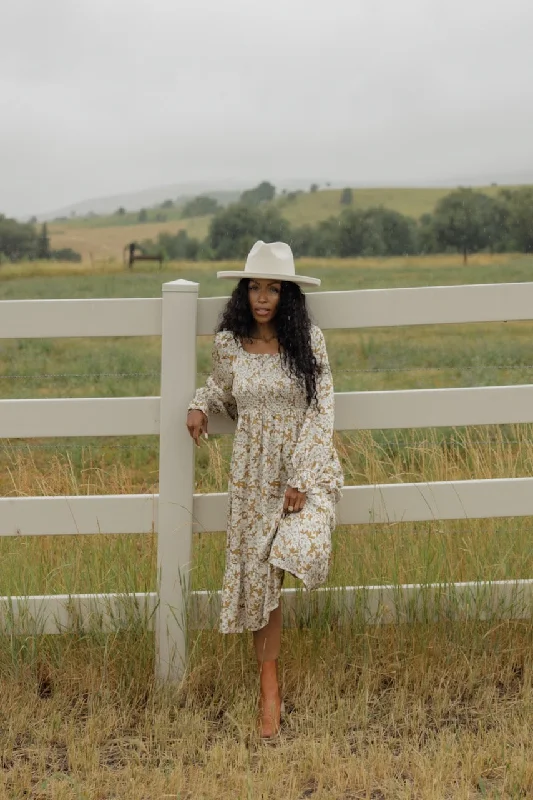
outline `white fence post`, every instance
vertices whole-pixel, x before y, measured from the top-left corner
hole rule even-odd
[[[176,681],[180,679],[186,666],[187,633],[188,577],[191,559],[194,476],[193,442],[186,428],[186,409],[194,393],[196,385],[196,343],[198,284],[182,279],[162,284],[162,327],[159,484],[158,563],[158,585],[159,601],[156,626],[156,675],[158,679]]]

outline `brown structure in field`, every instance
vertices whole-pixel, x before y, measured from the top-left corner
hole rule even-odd
[[[141,247],[136,242],[132,242],[124,247],[124,261],[125,265],[127,256],[127,266],[132,269],[135,261],[158,261],[160,270],[162,268],[163,260],[163,253],[161,252],[157,254],[150,255],[146,255]]]

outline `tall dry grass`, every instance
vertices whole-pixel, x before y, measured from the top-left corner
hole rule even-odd
[[[165,262],[161,270],[158,263],[148,264],[139,261],[132,270],[125,266],[120,248],[97,250],[90,259],[86,252],[81,263],[48,260],[8,263],[2,265],[0,272],[0,281],[22,278],[99,275],[127,273],[133,281],[138,274],[152,274],[168,281],[168,271],[187,272],[192,279],[201,278],[203,272],[213,272],[230,268],[241,269],[239,261],[173,262]],[[411,256],[333,258],[301,258],[298,263],[301,271],[310,267],[316,270],[327,270],[333,267],[340,270],[402,271],[408,268],[414,270],[427,268],[437,270],[446,270],[457,268],[464,270],[463,257],[460,253]],[[518,262],[528,261],[528,257],[518,253],[477,253],[469,256],[469,268],[494,266],[503,267]],[[91,236],[102,237],[101,229],[88,229]],[[124,230],[123,228],[112,229],[115,235]]]
[[[322,632],[318,638],[310,629],[285,634],[281,670],[287,709],[281,740],[274,748],[261,745],[255,733],[257,683],[250,646],[241,636],[228,643],[216,634],[204,634],[193,650],[189,675],[181,687],[163,689],[152,684],[151,654],[153,641],[140,631],[105,639],[62,637],[39,645],[39,661],[31,654],[33,642],[25,641],[18,650],[18,674],[1,678],[2,698],[1,798],[161,798],[344,798],[419,798],[423,800],[531,796],[533,781],[531,733],[531,625],[446,626]]]
[[[358,618],[340,627],[323,618],[284,631],[281,669],[287,712],[280,741],[274,746],[261,745],[255,732],[257,678],[249,635],[223,636],[212,630],[192,635],[188,673],[180,687],[160,687],[153,682],[154,635],[139,625],[110,636],[94,631],[62,636],[3,638],[0,642],[0,798],[129,800],[133,798],[309,798],[334,800],[419,798],[423,800],[530,797],[533,790],[533,747],[531,743],[533,625],[530,621],[468,620],[400,626],[364,627]],[[469,521],[347,527],[337,530],[331,584],[439,579],[530,575],[533,564],[529,520]],[[533,455],[531,425],[509,429],[487,428],[451,431],[446,438],[434,432],[403,432],[383,443],[366,433],[339,436],[337,442],[349,484],[518,476],[530,472]],[[155,536],[27,537],[0,541],[0,584],[3,592],[150,591],[155,581]],[[115,493],[148,490],[136,468],[98,457],[89,447],[78,461],[59,453],[41,460],[30,450],[7,446],[1,453],[4,495]],[[198,491],[222,491],[226,485],[230,440],[214,437],[198,457]],[[223,534],[195,536],[195,588],[219,587],[223,562]]]

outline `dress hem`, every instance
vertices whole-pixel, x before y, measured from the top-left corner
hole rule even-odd
[[[268,618],[271,612],[275,610],[280,604],[281,595],[274,606],[267,608],[266,614],[267,618],[264,622],[257,627],[252,627],[240,626],[235,628],[227,629],[229,628],[223,629],[219,626],[219,632],[223,634],[237,634],[247,632],[254,632],[260,630],[268,624]]]
[[[270,564],[287,572],[303,582],[304,588],[308,591],[312,591],[317,588],[321,586],[326,582],[327,578],[317,583],[310,585],[307,584],[306,578],[303,573],[290,569],[284,564],[282,559],[269,558],[269,562]]]

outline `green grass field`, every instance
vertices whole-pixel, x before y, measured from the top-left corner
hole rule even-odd
[[[267,751],[254,737],[256,679],[249,636],[226,637],[208,631],[192,636],[190,673],[179,689],[153,685],[153,635],[141,629],[109,637],[97,632],[44,639],[3,639],[0,648],[0,689],[5,699],[0,714],[0,798],[128,800],[150,798],[314,798],[318,800],[433,800],[530,797],[533,792],[533,750],[530,721],[533,708],[532,620],[513,623],[495,620],[366,628],[355,619],[346,627],[331,626],[326,618],[284,633],[282,668],[288,715],[280,745]],[[532,322],[325,331],[336,391],[533,383]],[[442,521],[339,527],[335,533],[330,585],[529,578],[533,571],[532,520],[517,519]],[[347,485],[532,475],[533,425],[516,425],[447,430],[352,432],[336,436]],[[0,397],[130,396],[159,393],[159,339],[3,340],[0,370]],[[0,594],[149,591],[156,587],[156,536],[107,536],[0,538]],[[0,453],[0,493],[5,496],[142,492],[157,491],[158,443],[156,437],[6,441]],[[87,266],[34,264],[0,270],[0,299],[88,297],[157,297],[163,281],[183,277],[199,281],[201,296],[224,295],[230,287],[214,277],[219,265],[174,265],[130,274],[115,265],[94,274]],[[531,281],[533,272],[532,256],[478,256],[465,268],[457,257],[301,263],[300,271],[323,278],[322,290]],[[225,491],[232,437],[212,436],[196,454],[196,491]],[[194,536],[193,587],[212,589],[220,587],[224,556],[224,532]],[[201,337],[198,349],[199,384],[209,371],[211,337]]]

